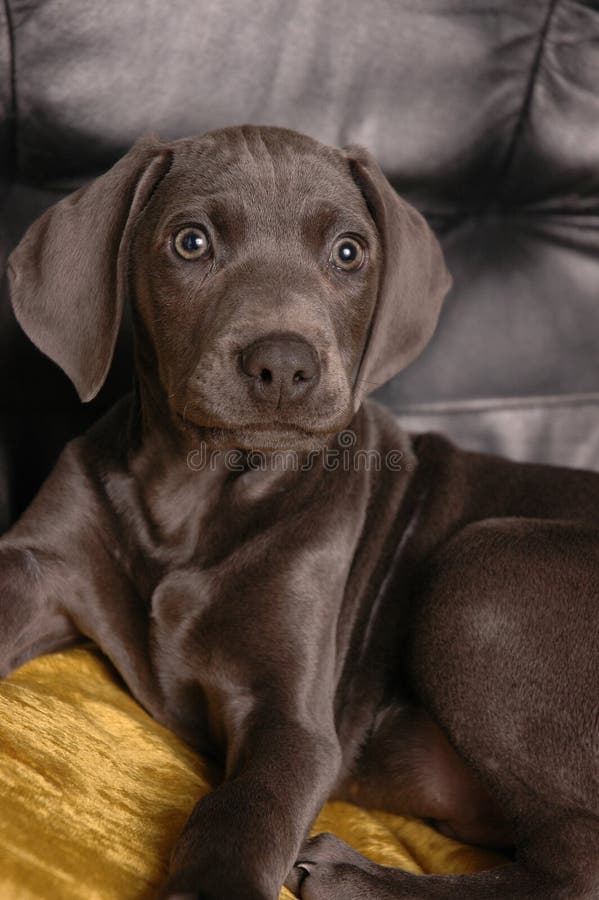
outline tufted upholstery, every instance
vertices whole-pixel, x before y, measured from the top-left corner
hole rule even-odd
[[[250,5],[237,0],[102,0],[8,0],[0,9],[0,265],[29,222],[50,203],[111,165],[142,132],[177,137],[243,121],[287,125],[334,144],[361,142],[373,149],[396,188],[424,212],[441,236],[455,282],[435,338],[419,360],[380,391],[380,397],[401,415],[407,427],[442,429],[466,446],[502,451],[517,457],[597,467],[599,458],[599,14],[598,0],[309,0],[258,0]],[[83,428],[127,388],[130,375],[129,329],[126,322],[109,382],[95,403],[82,408],[66,378],[31,346],[14,323],[4,284],[0,304],[0,531],[26,503],[66,439]]]

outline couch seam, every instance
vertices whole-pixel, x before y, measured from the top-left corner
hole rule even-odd
[[[552,19],[558,4],[559,0],[549,0],[545,18],[539,34],[539,38],[528,77],[521,109],[505,154],[504,160],[500,168],[500,181],[505,182],[509,177],[524,126],[530,110],[539,72]]]
[[[469,398],[458,400],[407,403],[401,406],[401,415],[430,416],[463,415],[477,415],[488,412],[492,413],[509,411],[524,412],[532,410],[570,409],[599,406],[599,391],[585,393],[557,395],[525,395],[521,397],[503,397]],[[395,409],[393,402],[389,399],[387,403]]]

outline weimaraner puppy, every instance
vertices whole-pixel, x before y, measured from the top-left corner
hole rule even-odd
[[[162,898],[275,900],[284,880],[303,900],[513,900],[575,900],[599,895],[599,475],[514,462],[459,450],[438,435],[407,436],[393,416],[364,396],[410,363],[430,339],[449,280],[438,244],[420,215],[396,195],[369,152],[354,146],[339,151],[285,129],[245,126],[169,143],[144,138],[105,175],[47,211],[29,230],[10,258],[12,300],[18,320],[33,342],[69,375],[84,402],[99,392],[110,364],[123,306],[129,301],[134,322],[136,375],[133,392],[66,450],[28,510],[0,542],[0,670],[4,675],[31,658],[91,637],[115,665],[135,697],[154,717],[222,766],[222,784],[198,802],[176,845]],[[513,848],[513,861],[489,873],[458,876],[418,876],[371,863],[330,834],[305,841],[318,809],[330,797],[427,818],[447,834],[482,845]]]

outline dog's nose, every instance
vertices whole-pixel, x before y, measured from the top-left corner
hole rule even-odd
[[[320,374],[320,367],[317,354],[313,347],[302,338],[286,336],[271,336],[254,341],[241,352],[241,367],[244,373],[252,378],[255,394],[262,399],[277,403],[294,401],[304,397],[317,384]]]

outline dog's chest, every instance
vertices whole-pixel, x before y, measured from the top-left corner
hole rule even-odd
[[[388,503],[386,514],[369,517],[369,472],[330,473],[315,469],[299,476],[275,476],[232,479],[229,473],[167,471],[148,466],[133,478],[121,476],[113,485],[114,517],[127,541],[125,546],[115,538],[132,607],[142,601],[147,615],[147,632],[132,665],[118,666],[130,688],[151,713],[188,741],[206,751],[205,736],[217,747],[226,743],[222,736],[256,704],[285,706],[292,699],[312,711],[327,702],[332,717],[335,687],[341,681],[345,658],[356,645],[353,632],[365,628],[371,617],[364,605],[376,591],[378,555],[393,525],[405,486],[400,477],[384,488]],[[119,637],[104,629],[99,643],[118,664],[118,655],[102,645]],[[143,691],[126,674],[131,669],[145,671]]]

